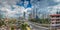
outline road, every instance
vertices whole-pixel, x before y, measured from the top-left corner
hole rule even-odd
[[[48,30],[48,28],[42,27],[35,24],[31,22],[28,22],[28,23],[31,27],[32,30]]]

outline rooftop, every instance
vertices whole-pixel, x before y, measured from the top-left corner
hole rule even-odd
[[[49,15],[52,16],[60,16],[60,14],[51,14],[53,15]]]

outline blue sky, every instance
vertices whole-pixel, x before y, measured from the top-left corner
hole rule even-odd
[[[26,12],[26,16],[29,12],[26,11],[30,11],[34,10],[39,9],[37,11],[39,12],[37,13],[46,14],[55,14],[55,12],[59,9],[60,12],[60,0],[0,0],[0,13],[1,13],[5,15],[5,16],[12,17],[16,17],[23,16],[23,12]],[[4,13],[2,13],[2,12],[3,12]]]
[[[31,8],[32,5],[31,5],[30,0],[21,0],[20,2],[17,2],[17,4],[15,4],[21,6],[25,7],[25,8]],[[28,5],[24,5],[24,3]],[[26,1],[26,2],[25,2]],[[28,3],[28,4],[27,3]],[[26,7],[25,6],[26,6]]]

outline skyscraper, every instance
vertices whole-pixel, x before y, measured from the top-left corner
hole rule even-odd
[[[24,20],[25,18],[26,13],[24,11],[23,14]]]

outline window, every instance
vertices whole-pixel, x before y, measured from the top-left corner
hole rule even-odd
[[[58,21],[60,21],[60,19],[55,20]]]
[[[54,24],[53,22],[52,24]]]
[[[56,16],[56,18],[59,18],[60,16]]]
[[[60,24],[60,22],[56,22],[56,24]]]
[[[54,19],[51,20],[54,21]]]

